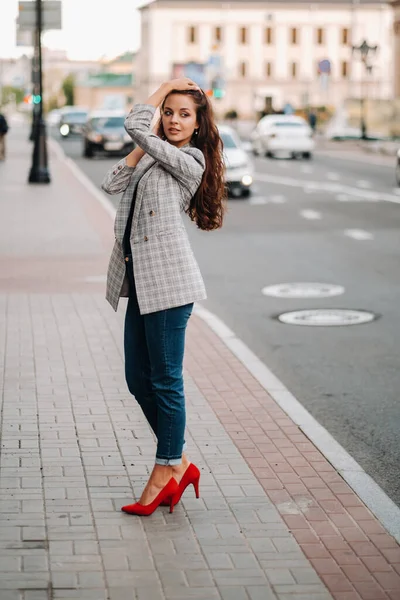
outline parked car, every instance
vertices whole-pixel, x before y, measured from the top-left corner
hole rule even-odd
[[[399,149],[397,152],[396,160],[397,158],[396,167],[396,172],[395,170],[397,184],[400,188],[400,147]]]
[[[222,125],[218,127],[224,146],[224,156],[226,168],[225,176],[229,194],[236,197],[249,197],[253,180],[253,165],[251,160],[246,152],[240,139],[234,129],[228,126]]]
[[[125,113],[113,111],[95,111],[90,114],[83,131],[83,155],[88,158],[92,158],[97,153],[127,154],[133,150],[135,146],[133,141],[124,128]]]
[[[307,159],[311,159],[315,144],[312,129],[303,117],[292,115],[267,115],[260,120],[251,135],[252,150],[255,155],[263,155],[271,157],[290,157],[295,158],[302,157]]]
[[[88,117],[88,110],[77,107],[70,107],[61,109],[61,115],[59,123],[59,127],[60,135],[65,138],[71,135],[81,134]]]
[[[53,109],[48,112],[46,119],[48,125],[51,126],[59,126],[61,115],[62,114],[60,109]]]

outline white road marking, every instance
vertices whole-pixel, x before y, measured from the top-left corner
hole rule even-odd
[[[363,241],[370,240],[374,239],[374,235],[369,232],[364,230],[358,229],[349,229],[344,231],[344,235],[345,235],[349,237],[358,241]]]
[[[271,202],[277,204],[281,204],[286,202],[286,198],[282,195],[272,195],[270,199]]]
[[[368,189],[372,187],[371,183],[369,181],[363,180],[358,180],[356,184],[357,186],[363,189]]]
[[[328,179],[332,181],[338,181],[340,178],[339,174],[332,172],[328,172],[327,175],[327,179]]]
[[[318,220],[322,218],[321,214],[320,212],[308,209],[306,209],[300,211],[300,215],[304,218],[310,220]]]
[[[335,199],[341,202],[346,202],[351,200],[349,196],[345,194],[338,194]]]
[[[271,175],[263,173],[255,173],[255,179],[259,181],[302,189],[307,193],[312,193],[316,191],[335,193],[342,193],[359,198],[363,201],[374,201],[378,202],[383,201],[400,204],[400,196],[370,190],[365,190],[341,184],[321,181],[306,181],[287,176]]]
[[[249,199],[248,204],[253,205],[277,204],[282,204],[286,202],[286,198],[284,196],[280,195],[274,195],[270,197],[260,196],[253,196]]]
[[[260,197],[254,197],[254,196],[249,199],[248,204],[253,205],[262,205],[267,204],[267,198],[259,196]]]

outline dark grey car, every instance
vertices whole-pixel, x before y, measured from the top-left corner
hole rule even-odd
[[[102,114],[98,114],[90,115],[85,125],[83,132],[83,157],[91,158],[96,154],[101,153],[126,155],[134,149],[134,144],[131,138],[126,132],[124,127],[125,115],[121,114],[117,115],[113,114]]]

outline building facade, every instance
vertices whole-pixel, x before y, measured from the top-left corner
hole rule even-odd
[[[394,0],[392,3],[394,14],[394,22],[393,26],[394,36],[394,92],[396,98],[400,99],[400,0]]]
[[[339,107],[345,99],[366,96],[377,99],[391,99],[394,94],[394,66],[393,61],[394,27],[393,10],[389,2],[382,3],[371,0],[321,0],[312,2],[301,0],[290,0],[279,2],[190,0],[156,0],[141,8],[141,47],[137,56],[135,101],[142,101],[163,81],[182,71],[182,66],[193,62],[192,69],[206,86],[216,85],[223,90],[222,98],[214,101],[219,115],[234,108],[242,118],[251,118],[262,109],[282,110],[288,103],[295,108],[326,105]],[[360,46],[364,39],[375,49],[368,57],[368,63],[372,68],[367,70],[358,51],[352,52],[352,46]]]

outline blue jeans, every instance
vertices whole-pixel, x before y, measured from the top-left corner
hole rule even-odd
[[[130,392],[134,395],[157,438],[156,464],[165,465],[181,465],[186,417],[183,375],[183,363],[186,327],[193,308],[193,303],[140,316],[133,271],[132,255],[126,255],[126,266],[129,283],[129,297],[125,320],[124,342],[125,358],[125,377]]]

